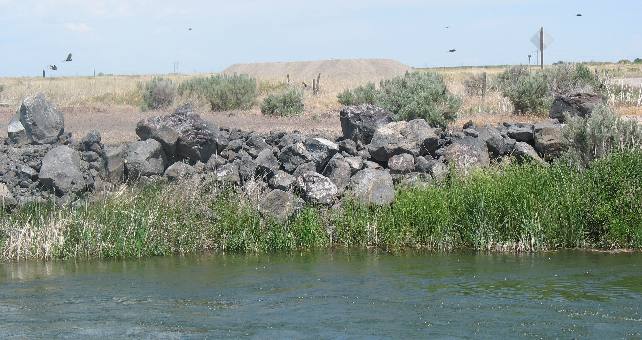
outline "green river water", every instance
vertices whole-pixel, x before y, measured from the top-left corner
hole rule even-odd
[[[0,263],[0,338],[239,338],[484,338],[501,339],[524,338],[621,338],[642,339],[642,253],[605,254],[586,252],[560,252],[529,255],[444,254],[406,253],[394,255],[359,252],[322,252],[313,254],[244,256],[216,255],[193,257],[171,257],[118,261]]]

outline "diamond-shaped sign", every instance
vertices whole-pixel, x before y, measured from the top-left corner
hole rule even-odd
[[[545,49],[550,46],[553,42],[554,41],[552,37],[553,36],[551,36],[545,32],[544,32],[543,36],[544,40],[543,48]],[[530,40],[537,48],[539,51],[540,47],[540,40],[541,32],[539,29],[538,31]]]

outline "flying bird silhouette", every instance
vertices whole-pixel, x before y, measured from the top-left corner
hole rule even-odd
[[[49,65],[49,67],[51,70],[56,71],[58,69],[56,65]]]
[[[189,26],[188,31],[192,31],[192,28],[190,27]]]
[[[445,26],[445,29],[449,29],[451,27],[449,26]]]
[[[576,14],[577,17],[581,17],[584,16],[580,13]]]
[[[72,60],[72,53],[69,53],[67,57],[64,61],[65,62],[71,62]]]
[[[451,49],[447,52],[452,53],[456,52],[456,49]]]

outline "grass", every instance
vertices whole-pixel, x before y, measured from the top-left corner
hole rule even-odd
[[[209,183],[156,184],[137,188],[124,188],[92,203],[57,209],[50,205],[26,207],[14,213],[0,213],[0,248],[3,260],[39,259],[118,258],[210,252],[260,253],[309,250],[333,247],[379,248],[388,251],[416,248],[447,251],[461,249],[500,251],[537,251],[564,248],[642,248],[642,152],[635,151],[611,155],[594,162],[584,171],[562,163],[545,168],[534,164],[502,166],[476,172],[467,177],[452,176],[444,182],[423,188],[399,188],[395,203],[386,207],[366,207],[347,200],[337,209],[309,206],[285,224],[261,217],[251,199]]]

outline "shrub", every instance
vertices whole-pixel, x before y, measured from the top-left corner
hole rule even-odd
[[[377,95],[377,90],[374,83],[368,83],[368,84],[352,89],[347,89],[339,94],[338,99],[340,104],[349,106],[353,105],[370,104],[375,104],[376,99]]]
[[[636,64],[642,64],[642,58],[636,58],[633,62]]]
[[[578,91],[582,91],[600,93],[604,90],[604,86],[595,74],[586,66],[582,64],[565,64],[563,65],[558,65],[548,69],[546,69],[544,73],[546,78],[548,89],[551,96],[563,95]]]
[[[304,109],[303,97],[303,93],[301,90],[291,87],[284,91],[268,95],[263,101],[261,107],[261,111],[263,114],[285,116],[296,115],[302,113]]]
[[[466,94],[470,96],[482,96],[484,93],[484,85],[486,88],[486,93],[495,90],[495,85],[491,78],[483,73],[479,74],[474,74],[465,79],[463,83]]]
[[[158,77],[154,77],[149,81],[145,83],[141,86],[142,90],[142,97],[143,101],[142,108],[144,110],[166,108],[172,104],[176,96],[177,90],[175,85],[171,80]]]
[[[565,159],[574,162],[579,162],[579,165],[586,166],[593,160],[604,157],[610,153],[631,150],[638,150],[642,149],[642,126],[635,121],[623,119],[617,116],[608,106],[603,105],[594,109],[590,117],[586,118],[578,117],[567,117],[568,123],[564,129],[564,135],[568,142],[569,146],[569,150],[565,156]]]
[[[502,94],[510,100],[514,107],[515,113],[523,114],[528,113],[541,113],[546,112],[552,101],[548,93],[547,85],[545,77],[540,73],[529,73],[525,67],[518,66],[510,68],[498,76],[500,87]]]
[[[238,109],[249,109],[255,104],[258,93],[257,83],[256,80],[246,75],[214,75],[210,77],[190,79],[180,84],[178,90],[181,95],[194,95],[202,98],[208,101],[213,111],[222,111]]]

